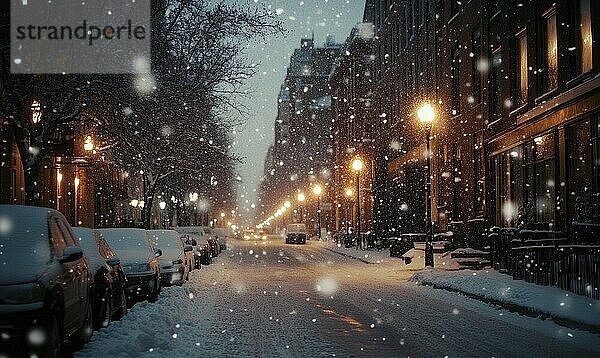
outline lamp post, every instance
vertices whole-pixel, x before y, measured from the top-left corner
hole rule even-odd
[[[436,115],[435,110],[432,105],[428,103],[424,103],[417,111],[418,120],[425,125],[426,139],[426,166],[427,170],[426,187],[426,203],[425,228],[426,232],[425,255],[425,266],[434,267],[434,259],[432,242],[433,240],[433,232],[431,214],[432,203],[431,190],[431,154],[430,147],[431,127]]]
[[[166,203],[165,201],[161,201],[159,204],[160,212],[160,226],[164,228],[166,228],[164,217],[164,211],[166,207]]]
[[[360,242],[360,248],[364,250],[364,244],[363,239],[361,236],[361,219],[360,196],[360,173],[364,166],[363,161],[359,158],[355,158],[352,163],[352,168],[356,174],[356,190],[357,212],[357,225],[356,223],[357,231],[357,251],[358,249],[358,242]]]
[[[306,197],[305,196],[303,193],[298,193],[297,198],[297,199],[300,204],[300,218],[299,222],[302,223],[304,223],[303,206],[303,202],[304,202]]]
[[[346,220],[345,224],[346,228],[346,234],[348,234],[349,236],[350,231],[349,233],[350,224],[352,220],[351,205],[351,200],[354,194],[352,189],[348,188],[345,192],[347,198],[346,211]]]
[[[318,224],[317,229],[318,230],[317,235],[320,241],[321,237],[321,217],[320,212],[321,214],[320,205],[320,199],[322,191],[322,190],[321,186],[317,185],[313,187],[313,192],[317,197],[317,220]]]

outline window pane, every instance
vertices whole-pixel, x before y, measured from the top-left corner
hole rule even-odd
[[[554,156],[554,151],[555,147],[554,142],[554,133],[534,138],[535,150],[535,160],[540,160],[550,158]]]
[[[593,175],[592,164],[592,149],[590,120],[586,120],[570,128],[568,132],[568,172],[569,210],[570,216],[578,220],[584,220],[589,215],[585,211],[585,207],[591,204],[592,198],[593,185],[592,181]]]
[[[557,32],[556,13],[552,13],[547,19],[547,64],[548,68],[547,70],[548,88],[546,89],[551,90],[557,88],[558,82],[558,65],[557,42]]]
[[[593,65],[592,54],[593,54],[592,47],[592,34],[591,19],[590,0],[581,0],[580,3],[581,31],[581,72],[583,73],[587,72],[591,70]]]
[[[527,36],[524,32],[524,34],[520,35],[518,39],[519,51],[519,69],[518,73],[519,77],[519,92],[518,94],[519,104],[524,104],[527,102],[528,82],[528,73],[527,50]]]
[[[549,229],[553,229],[555,202],[555,190],[554,167],[554,160],[548,160],[541,163],[536,164],[535,168],[536,182],[536,216],[537,222],[549,224]]]

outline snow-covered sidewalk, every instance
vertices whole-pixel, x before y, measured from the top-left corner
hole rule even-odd
[[[549,318],[563,325],[572,326],[600,333],[600,301],[571,293],[554,287],[537,285],[519,280],[513,280],[511,276],[491,270],[471,271],[467,270],[457,271],[442,271],[435,269],[427,269],[413,275],[411,281],[419,284],[461,293],[473,298],[495,304],[520,313],[545,319]]]
[[[519,280],[513,280],[511,276],[492,270],[460,270],[456,261],[450,258],[450,253],[440,254],[435,254],[435,270],[424,269],[424,251],[412,249],[403,256],[412,258],[411,264],[406,264],[401,258],[389,257],[389,250],[358,250],[354,247],[346,248],[330,241],[319,243],[326,249],[344,256],[356,259],[368,264],[384,264],[399,270],[417,271],[410,281],[423,285],[460,293],[479,300],[498,305],[516,312],[545,319],[549,318],[563,325],[576,327],[600,333],[600,301],[595,300],[553,287],[538,285]]]
[[[425,267],[424,262],[424,251],[420,250],[412,249],[405,253],[403,257],[408,257],[412,260],[407,264],[403,259],[395,257],[390,257],[390,253],[389,249],[381,250],[357,250],[356,247],[346,248],[331,241],[315,241],[326,249],[344,256],[356,259],[368,264],[389,264],[403,270],[413,271],[417,271],[421,270]],[[434,265],[440,269],[449,270],[459,270],[459,264],[450,257],[450,251],[443,254],[434,254]]]

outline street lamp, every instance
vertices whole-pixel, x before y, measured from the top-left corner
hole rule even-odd
[[[433,240],[433,232],[431,214],[432,203],[431,190],[431,154],[430,147],[431,127],[436,115],[435,110],[432,105],[426,102],[417,111],[418,120],[425,125],[426,133],[426,167],[427,171],[426,186],[426,214],[425,219],[426,221],[425,226],[426,232],[425,255],[425,266],[434,267],[434,259],[432,242]]]
[[[167,203],[165,201],[161,201],[160,203],[159,201],[159,207],[161,211],[160,213],[161,225],[161,226],[165,227],[164,218],[164,211],[166,207]]]
[[[364,245],[363,240],[361,236],[361,220],[360,197],[360,173],[364,166],[363,161],[359,158],[355,158],[352,163],[352,168],[356,174],[356,190],[357,212],[357,240],[359,240],[361,249],[364,249]],[[357,251],[358,249],[358,242],[357,244]]]
[[[350,225],[352,220],[351,205],[351,200],[354,194],[352,189],[350,188],[349,188],[345,190],[345,194],[347,198],[346,219],[346,224],[345,222],[346,230],[346,234],[349,234]]]
[[[313,188],[313,192],[317,197],[317,216],[318,222],[317,231],[318,229],[317,235],[320,241],[321,237],[321,217],[320,212],[321,214],[320,204],[320,200],[322,192],[322,187],[319,185],[315,185]]]
[[[89,135],[88,135],[85,140],[83,146],[85,151],[93,151],[94,147],[93,141],[91,136]]]

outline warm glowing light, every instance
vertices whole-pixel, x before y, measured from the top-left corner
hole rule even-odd
[[[136,207],[137,207],[139,203],[140,202],[136,199],[132,199],[129,204],[131,205],[129,206]]]
[[[85,140],[84,143],[84,150],[87,151],[91,151],[94,149],[94,145],[92,139],[93,138],[89,135],[88,135]]]
[[[159,204],[160,209],[163,210],[165,209],[167,204],[166,203],[165,201],[161,201]]]
[[[320,196],[322,192],[322,187],[319,185],[317,185],[313,187],[313,192],[315,195]]]
[[[32,103],[31,107],[32,115],[32,121],[35,125],[41,121],[42,114],[40,101],[34,100]]]
[[[436,113],[434,108],[433,107],[430,103],[424,103],[417,111],[418,120],[424,123],[431,123],[434,121]]]
[[[305,195],[303,193],[299,193],[297,196],[297,200],[300,202],[303,202],[305,199]]]
[[[80,182],[80,179],[77,177],[76,176],[74,180],[75,192],[77,192]]]
[[[286,208],[290,208],[291,207],[291,203],[290,201],[286,201],[284,204],[285,209]]]
[[[57,170],[57,178],[58,186],[60,187],[63,177],[63,175],[61,171],[59,170],[61,169]]]
[[[345,196],[352,197],[353,195],[353,190],[351,189],[346,189],[345,194],[347,195]]]
[[[223,219],[224,218],[226,214],[223,212],[221,212],[220,215]]]
[[[364,166],[363,161],[359,158],[355,158],[352,163],[352,167],[354,171],[358,172],[362,170]]]

